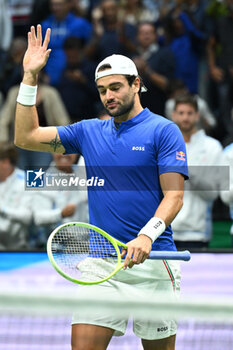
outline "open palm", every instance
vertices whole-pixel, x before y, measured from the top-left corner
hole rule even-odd
[[[33,26],[32,25],[31,30],[28,34],[28,47],[26,52],[24,58],[23,62],[24,72],[29,72],[33,74],[33,75],[38,73],[45,65],[49,57],[51,50],[52,49],[48,49],[48,45],[49,43],[51,30],[47,28],[46,34],[44,40],[44,42],[42,42],[42,38],[41,25],[37,25],[37,34],[35,31],[35,27]]]

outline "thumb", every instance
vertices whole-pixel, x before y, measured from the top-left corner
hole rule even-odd
[[[48,59],[50,54],[52,50],[50,49],[48,49],[45,54],[46,58]]]

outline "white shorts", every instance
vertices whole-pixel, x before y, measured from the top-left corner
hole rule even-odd
[[[140,304],[140,300],[154,300],[159,293],[166,293],[171,299],[178,298],[180,289],[180,266],[179,261],[146,260],[145,262],[139,265],[134,265],[132,269],[121,270],[109,280],[101,284],[85,286],[81,285],[78,288],[78,294],[81,298],[91,296],[98,299],[98,296],[119,300],[119,298],[125,300],[128,298],[135,298]],[[133,331],[140,339],[152,340],[166,338],[176,334],[177,328],[177,323],[175,319],[166,320],[161,317],[161,321],[149,321],[133,318]],[[113,311],[110,314],[92,311],[91,315],[80,315],[78,311],[73,314],[72,324],[91,324],[110,328],[115,330],[114,335],[119,336],[124,335],[127,327],[128,319],[114,317]]]

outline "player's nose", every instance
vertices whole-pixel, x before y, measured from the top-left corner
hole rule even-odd
[[[113,91],[112,91],[109,89],[107,89],[106,94],[106,99],[108,100],[112,100],[114,97]]]

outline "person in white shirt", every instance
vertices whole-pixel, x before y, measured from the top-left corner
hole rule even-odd
[[[211,111],[206,101],[198,95],[194,95],[194,96],[197,102],[198,108],[198,109],[200,116],[198,123],[198,129],[203,129],[208,132],[217,126],[216,118],[215,117]],[[172,120],[172,113],[174,109],[175,103],[175,99],[181,95],[188,94],[190,94],[189,93],[188,89],[184,82],[178,79],[175,79],[170,82],[170,96],[167,100],[165,104],[165,117],[171,120]]]
[[[198,124],[200,116],[196,99],[192,96],[188,95],[179,96],[175,101],[175,106],[172,115],[172,119],[179,127],[183,135],[186,144],[188,167],[189,165],[189,181],[186,181],[182,208],[173,222],[172,227],[174,234],[174,238],[177,248],[185,249],[196,248],[207,248],[212,235],[212,205],[214,200],[218,197],[219,191],[219,187],[221,179],[220,174],[223,155],[222,147],[219,141],[206,135],[204,130],[198,130]]]
[[[19,250],[28,248],[28,235],[32,217],[31,204],[31,200],[32,198],[30,192],[25,191],[25,176],[24,172],[16,167],[17,157],[17,150],[13,144],[5,143],[1,143],[0,146],[0,250]]]
[[[72,221],[87,222],[89,218],[88,211],[88,203],[87,190],[85,186],[84,187],[76,186],[75,184],[66,188],[62,188],[62,184],[52,188],[53,190],[46,188],[42,191],[38,191],[34,193],[33,208],[33,213],[34,223],[36,227],[37,242],[32,243],[38,247],[45,246],[49,234],[54,228],[63,223]],[[78,159],[76,154],[67,155],[59,154],[53,154],[53,160],[46,172],[51,178],[57,179],[62,178],[67,174],[67,178],[71,175],[86,179],[84,158],[80,155]]]

